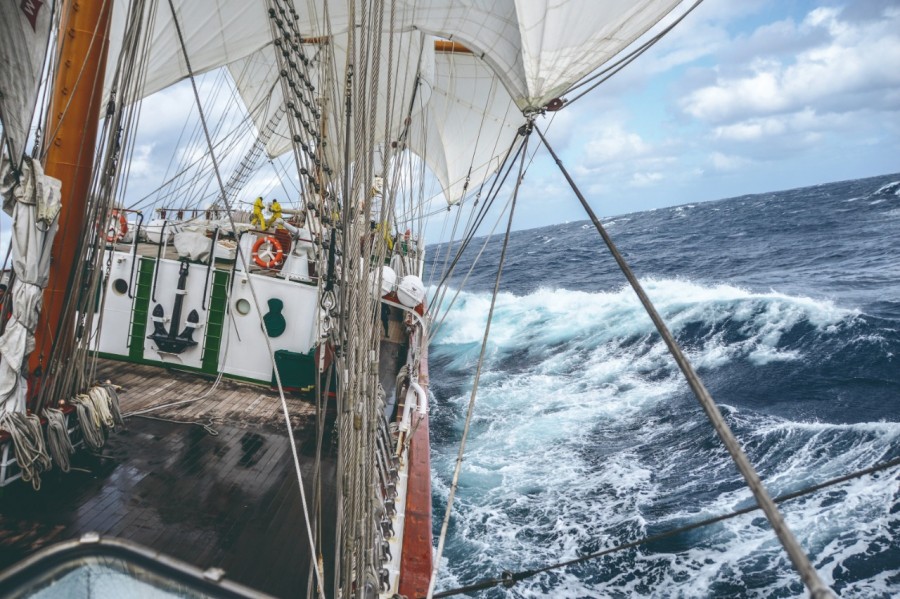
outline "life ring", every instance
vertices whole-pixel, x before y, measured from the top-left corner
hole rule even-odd
[[[252,249],[252,256],[257,265],[263,268],[272,268],[281,264],[284,255],[282,246],[278,240],[272,236],[265,236],[257,239]],[[268,244],[267,248],[260,251],[264,244]]]
[[[128,224],[124,213],[116,209],[111,212],[109,219],[110,226],[107,227],[106,241],[109,243],[115,243],[123,240],[128,232]],[[118,220],[118,228],[115,223],[116,219]]]

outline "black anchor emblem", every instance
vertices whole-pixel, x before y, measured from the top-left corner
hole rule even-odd
[[[157,304],[152,313],[152,318],[154,326],[154,332],[147,337],[155,342],[160,350],[168,353],[179,354],[189,348],[198,344],[192,337],[194,331],[199,323],[199,313],[195,310],[191,310],[187,317],[185,327],[181,333],[177,335],[186,289],[186,282],[189,272],[189,266],[187,262],[182,262],[179,272],[175,301],[173,309],[170,329],[166,330],[164,322],[164,310],[161,304]]]

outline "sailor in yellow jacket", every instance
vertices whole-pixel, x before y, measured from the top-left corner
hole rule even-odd
[[[263,212],[265,206],[262,197],[259,197],[254,201],[251,218],[251,225],[262,228],[266,222]]]
[[[270,206],[271,215],[267,222],[267,226],[270,227],[278,221],[278,220],[283,218],[282,213],[282,209],[277,199],[274,199]]]

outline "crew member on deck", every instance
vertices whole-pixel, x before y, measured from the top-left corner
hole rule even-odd
[[[282,220],[282,209],[278,200],[274,198],[270,206],[271,215],[267,222],[267,226],[270,227],[278,222],[276,221]]]
[[[265,206],[262,197],[258,197],[254,202],[251,218],[251,225],[262,228],[266,222],[263,212]]]

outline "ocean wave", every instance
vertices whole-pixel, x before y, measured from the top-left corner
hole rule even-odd
[[[760,364],[775,361],[790,361],[802,358],[800,349],[781,346],[782,336],[799,326],[811,327],[818,335],[827,335],[852,322],[860,314],[857,310],[841,308],[830,301],[787,295],[778,292],[758,293],[728,285],[707,286],[678,279],[645,279],[641,283],[671,330],[681,339],[700,367],[716,367],[743,356]],[[624,349],[631,360],[647,355],[647,344],[657,343],[654,327],[631,288],[605,292],[585,292],[560,289],[542,289],[524,296],[502,293],[498,296],[490,341],[492,359],[523,352],[534,361],[547,359],[547,365],[565,367],[567,358],[573,353],[589,364],[604,361]],[[459,360],[470,360],[483,335],[491,298],[488,294],[462,292],[454,309],[442,321],[435,345],[436,352],[453,352]]]
[[[891,195],[900,196],[900,181],[893,181],[883,185],[877,190],[872,194],[873,196],[882,195]]]
[[[687,396],[678,372],[630,289],[591,293],[544,288],[528,295],[501,294],[498,298],[490,348],[469,440],[446,553],[449,565],[441,579],[443,589],[510,570],[536,567],[606,548],[749,505],[750,495],[694,399]],[[660,543],[615,555],[587,566],[550,573],[518,583],[511,596],[693,596],[799,595],[803,591],[769,528],[756,513]],[[715,373],[742,359],[751,370],[803,360],[808,341],[866,339],[857,329],[864,316],[825,300],[672,279],[644,279],[643,284],[701,372]],[[881,422],[847,424],[807,421],[724,405],[723,413],[774,495],[787,492],[890,459],[884,448],[900,448],[900,424]],[[859,480],[784,504],[785,516],[829,584],[849,596],[884,596],[887,579],[846,574],[861,552],[891,563],[891,544],[881,541],[886,531],[898,525],[896,479]],[[470,386],[490,302],[486,293],[463,293],[432,345],[433,370],[445,375],[435,379],[433,467],[436,515],[442,514]],[[510,596],[499,590],[485,596]]]

